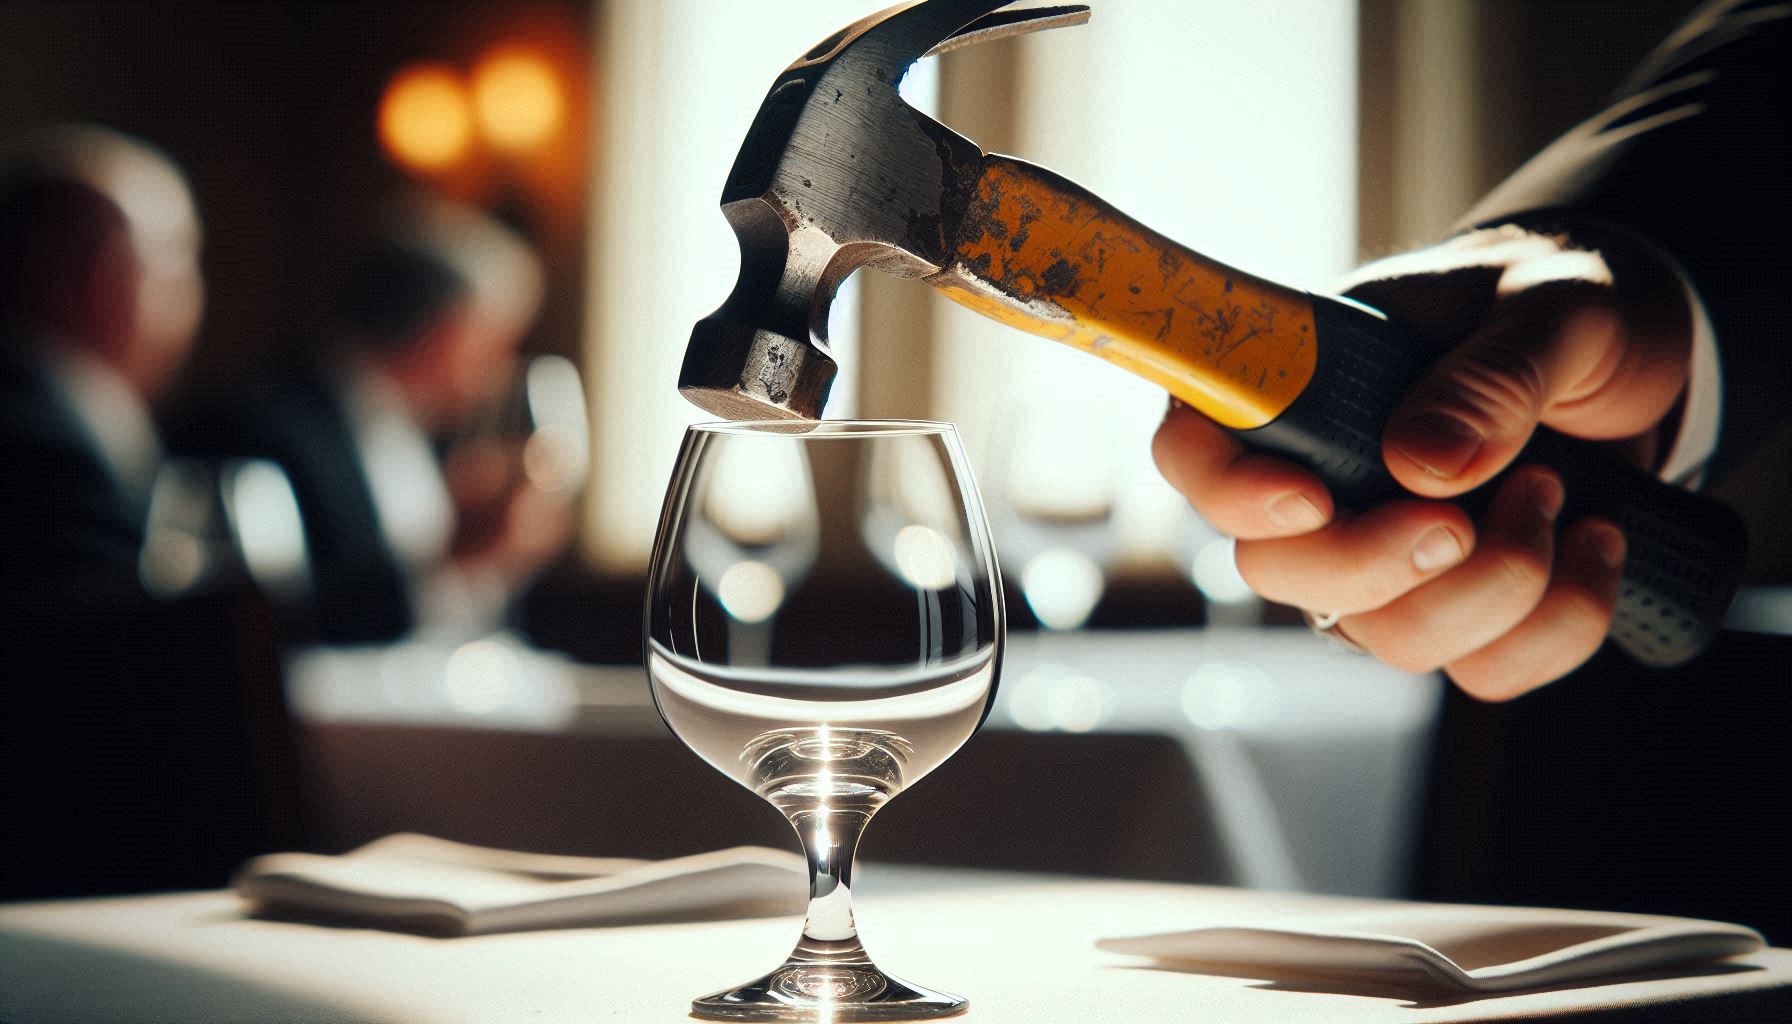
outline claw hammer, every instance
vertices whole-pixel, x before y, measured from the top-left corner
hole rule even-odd
[[[1411,342],[1386,317],[1354,302],[1300,291],[1223,265],[1142,225],[1075,183],[1037,165],[990,152],[903,102],[896,86],[917,59],[988,39],[1087,21],[1089,7],[1077,5],[1005,10],[1010,0],[922,0],[870,15],[828,36],[776,77],[742,144],[720,201],[742,249],[739,278],[723,306],[693,327],[678,387],[695,404],[726,419],[819,419],[838,368],[827,346],[828,311],[840,282],[862,266],[924,281],[959,303],[1010,326],[1077,347],[1165,388],[1255,448],[1293,459],[1317,473],[1344,507],[1360,507],[1404,493],[1381,461],[1381,435],[1395,404],[1437,354]],[[1628,553],[1610,638],[1645,666],[1672,666],[1697,656],[1717,630],[1741,575],[1744,535],[1739,516],[1715,501],[1664,484],[1587,443],[1541,428],[1515,463],[1545,463],[1561,475],[1567,497],[1561,521],[1595,514],[1614,520],[1628,537]],[[1459,499],[1478,508],[1497,480]]]

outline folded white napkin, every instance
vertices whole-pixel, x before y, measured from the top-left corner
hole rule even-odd
[[[395,834],[336,857],[286,852],[254,858],[237,871],[232,887],[262,916],[325,917],[382,928],[452,935],[681,919],[733,917],[800,912],[806,899],[807,868],[795,853],[760,847],[738,847],[661,861],[544,855],[483,848],[415,834]]]
[[[1274,980],[1331,980],[1394,987],[1491,993],[1606,980],[1744,955],[1764,946],[1760,934],[1738,925],[1682,918],[1548,909],[1434,904],[1403,904],[1307,917],[1286,927],[1225,927],[1102,940],[1096,944],[1104,950],[1153,958],[1166,966],[1217,974]]]

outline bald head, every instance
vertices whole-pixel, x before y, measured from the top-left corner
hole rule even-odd
[[[198,265],[199,225],[191,196],[179,169],[153,147],[118,133],[94,127],[62,127],[24,138],[0,160],[0,325],[57,343],[77,346],[110,365],[147,398],[159,393],[190,348],[204,301]]]

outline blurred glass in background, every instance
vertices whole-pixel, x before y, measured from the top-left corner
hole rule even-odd
[[[153,596],[166,600],[233,586],[250,580],[279,605],[293,605],[309,599],[311,590],[310,567],[302,516],[288,476],[278,464],[266,459],[235,459],[216,464],[194,458],[176,458],[163,464],[152,493],[139,570],[144,585]]]
[[[1114,513],[1118,495],[1118,454],[1119,443],[1091,424],[1100,423],[1104,410],[1091,401],[1072,408],[1057,408],[1028,396],[1017,396],[997,433],[993,451],[987,457],[989,487],[1001,497],[990,504],[998,550],[1033,614],[1043,628],[1068,631],[1084,625],[1106,590],[1106,574],[1122,543],[1115,530]]]

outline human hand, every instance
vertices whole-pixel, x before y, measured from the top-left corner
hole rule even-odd
[[[1341,615],[1336,628],[1343,636],[1392,665],[1414,673],[1442,668],[1467,692],[1486,700],[1509,699],[1566,674],[1597,650],[1609,626],[1624,554],[1624,538],[1612,523],[1592,517],[1555,529],[1564,494],[1557,475],[1543,466],[1521,466],[1500,483],[1479,524],[1444,499],[1473,489],[1507,468],[1540,422],[1572,435],[1609,442],[1624,456],[1648,465],[1686,384],[1692,333],[1683,289],[1671,266],[1647,246],[1622,236],[1577,229],[1575,245],[1555,236],[1504,228],[1475,232],[1361,269],[1347,294],[1384,311],[1418,341],[1446,351],[1397,406],[1384,435],[1383,458],[1390,472],[1414,496],[1351,512],[1339,512],[1319,479],[1293,462],[1249,452],[1232,436],[1192,410],[1174,403],[1152,445],[1160,470],[1212,525],[1236,537],[1239,572],[1264,598]]]

